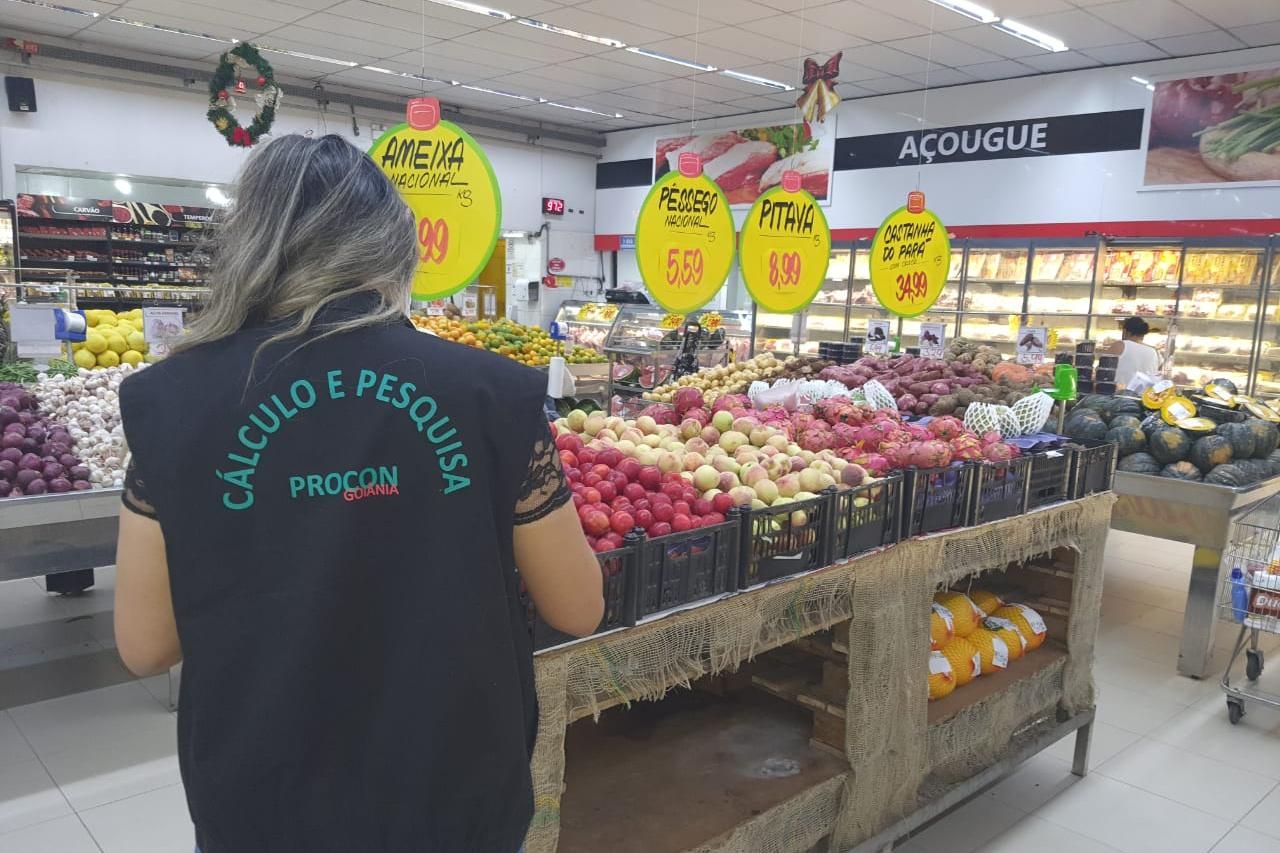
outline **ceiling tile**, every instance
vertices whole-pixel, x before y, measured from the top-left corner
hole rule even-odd
[[[306,52],[339,59],[367,61],[398,56],[416,44],[405,45],[354,37],[338,31],[327,31],[296,25],[286,25],[267,35],[262,40],[263,44],[271,47]],[[429,39],[428,50],[435,39]]]
[[[188,3],[177,9],[171,0],[132,0],[114,13],[118,17],[208,34],[214,36],[252,40],[279,27],[281,22],[271,19],[224,10],[219,7],[205,7]]]
[[[1145,42],[1133,42],[1132,43],[1104,46],[1084,49],[1084,53],[1105,64],[1120,64],[1153,60],[1167,58],[1167,54],[1155,47]]]
[[[268,53],[267,57],[276,73],[285,76],[292,76],[308,80],[320,80],[338,71],[344,70],[341,66],[274,53]]]
[[[406,29],[360,19],[356,19],[325,13],[319,13],[306,19],[303,23],[306,29],[339,34],[339,44],[349,39],[356,39],[383,45],[383,55],[390,55],[407,50],[422,47],[423,33],[421,28]],[[439,40],[440,36],[429,28],[426,33],[428,45]],[[303,27],[281,29],[281,33],[293,29],[303,30]]]
[[[1154,40],[1153,44],[1174,56],[1186,56],[1242,49],[1245,45],[1229,33],[1221,30],[1215,30],[1210,32]]]
[[[832,53],[866,43],[866,40],[838,28],[832,20],[825,20],[814,15],[806,15],[803,19],[793,15],[782,15],[744,23],[738,27],[758,34],[782,40],[794,45],[804,45],[800,53],[807,55],[818,51]]]
[[[885,77],[872,80],[862,81],[857,85],[870,91],[880,94],[885,94],[918,90],[923,87],[913,81],[900,77]]]
[[[592,81],[585,79],[577,83],[573,83],[528,73],[518,73],[491,78],[484,81],[483,85],[496,89],[551,98],[563,98],[582,97],[598,93],[602,89],[597,85],[600,81]]]
[[[720,68],[739,68],[759,62],[761,59],[733,49],[726,49],[707,43],[704,38],[696,42],[693,38],[671,38],[662,41],[644,45],[646,49],[674,57],[716,66]],[[645,67],[662,69],[665,73],[661,76],[677,75],[682,76],[697,73],[695,69],[689,69],[670,63],[633,54],[626,54],[627,61]]]
[[[452,39],[449,43],[472,49],[472,54],[483,62],[491,60],[502,54],[534,60],[538,63],[557,63],[579,58],[581,53],[536,41],[527,37],[529,34],[538,35],[527,28],[508,23],[497,28],[475,32]],[[501,27],[509,27],[516,31],[500,32]]]
[[[575,7],[587,11],[622,20],[643,21],[647,25],[666,33],[679,36],[691,35],[701,29],[711,29],[710,22],[703,22],[685,6],[683,11],[660,5],[650,0],[589,0]]]
[[[718,102],[731,101],[743,96],[741,91],[713,84],[707,80],[695,80],[691,78],[677,78],[653,84],[614,90],[621,93],[666,104],[688,105],[692,102],[711,101]]]
[[[995,9],[1001,16],[1014,18],[1020,20],[1025,17],[1071,10],[1074,6],[1067,0],[978,0],[979,5],[986,5]]]
[[[976,82],[976,78],[956,69],[946,68],[933,68],[926,74],[917,74],[905,75],[905,78],[929,88],[944,86],[957,85]]]
[[[219,0],[216,9],[234,14],[243,14],[284,23],[294,22],[316,11],[301,4],[278,2],[274,0]],[[183,11],[189,3],[183,2],[174,2],[169,5],[173,11]]]
[[[1260,46],[1280,43],[1280,21],[1266,23],[1236,28],[1231,31],[1243,42],[1252,46]]]
[[[620,52],[615,54],[610,54],[608,59],[595,56],[583,57],[566,63],[537,69],[539,74],[554,79],[562,79],[572,82],[580,80],[586,75],[599,81],[603,89],[609,81],[616,81],[619,88],[630,85],[656,82],[666,78],[666,74],[659,68],[663,63],[650,61],[646,67],[621,59],[624,55],[630,57],[635,55]]]
[[[794,107],[794,99],[788,95],[784,97],[774,96],[754,96],[735,100],[731,103],[741,112],[746,113],[765,112]]]
[[[331,82],[370,90],[387,91],[406,94],[421,92],[439,93],[454,88],[446,84],[426,84],[422,81],[414,80],[370,71],[360,68],[340,69],[326,77],[326,84]]]
[[[634,45],[647,43],[664,39],[670,37],[665,32],[641,26],[633,21],[622,20],[575,8],[565,8],[544,13],[537,17],[540,21],[591,35],[613,39]]]
[[[935,31],[947,31],[969,26],[973,23],[971,19],[924,0],[859,0],[862,4],[873,10],[877,14],[888,14],[914,23]]]
[[[1280,6],[1270,0],[1178,0],[1182,4],[1218,26],[1228,28],[1275,21],[1280,18]]]
[[[963,66],[959,70],[964,72],[979,80],[990,80],[1005,79],[1036,74],[1036,70],[1028,66],[1013,60],[1001,60],[999,61]]]
[[[487,78],[505,72],[525,71],[543,65],[539,60],[498,51],[478,51],[474,46],[454,40],[439,42],[429,47],[427,59],[427,74],[434,76],[447,76],[464,81]],[[381,64],[391,68],[418,73],[422,64],[421,53],[412,51]],[[447,70],[445,74],[436,74],[433,69]],[[474,70],[469,69],[469,65],[474,66]]]
[[[608,92],[576,99],[582,104],[606,111],[610,109],[628,114],[661,115],[673,118],[688,118],[689,114],[687,107],[676,107],[646,98],[636,97],[615,92]]]
[[[69,35],[93,24],[96,19],[88,15],[78,15],[59,11],[53,8],[38,7],[6,2],[0,5],[0,21],[7,25],[55,35]],[[90,4],[79,3],[75,8],[102,13],[110,13],[114,8],[115,4],[95,2]]]
[[[792,59],[804,52],[798,46],[783,39],[768,36],[734,27],[726,27],[715,30],[705,31],[700,35],[699,41],[712,46],[745,54],[757,61],[774,61]]]
[[[705,21],[712,21],[722,24],[739,24],[744,22],[777,15],[778,9],[749,0],[704,0],[699,7],[699,15]],[[671,9],[682,10],[687,9],[689,5],[688,0],[654,0],[658,4]]]
[[[988,26],[978,25],[949,32],[948,36],[1005,58],[1015,59],[1041,53],[1042,49]]]
[[[889,42],[885,45],[928,60],[935,65],[957,66],[999,60],[999,56],[980,49],[942,34],[933,34]]]
[[[221,44],[207,40],[113,23],[100,18],[96,23],[80,32],[77,38],[101,44],[127,48],[137,52],[184,59],[199,59],[229,48],[231,43]]]
[[[845,58],[857,64],[877,69],[890,75],[897,74],[918,73],[924,71],[928,63],[922,58],[881,45],[866,45],[845,52]]]
[[[1126,43],[1134,41],[1133,35],[1098,18],[1088,12],[1076,9],[1072,11],[1018,19],[1020,22],[1060,39],[1073,49],[1086,49],[1092,47]]]
[[[802,63],[793,62],[765,63],[748,66],[739,66],[732,69],[744,73],[786,83],[799,87],[803,73]],[[758,88],[753,87],[752,92],[759,92]],[[880,74],[874,74],[871,76],[883,76]],[[844,77],[842,68],[841,80]]]
[[[1172,0],[1123,0],[1119,2],[1093,7],[1089,11],[1124,30],[1137,36],[1137,40],[1148,40],[1204,32],[1212,30],[1214,25]]]
[[[427,16],[442,19],[470,29],[483,29],[501,22],[501,20],[482,14],[422,0],[368,0],[373,4],[408,13],[420,20],[425,11]],[[509,3],[505,1],[501,3],[494,2],[490,4],[516,15],[531,15],[533,11],[514,8],[516,2]],[[537,2],[533,4],[537,12],[542,12],[557,5],[545,2]],[[412,23],[407,26],[412,31],[420,30],[420,23]]]
[[[784,12],[797,12],[809,6],[807,0],[760,0],[760,1],[776,10]]]
[[[1098,66],[1100,63],[1096,60],[1083,54],[1071,51],[1056,53],[1042,53],[1038,56],[1026,57],[1020,61],[1042,72],[1050,73]]]
[[[420,37],[424,29],[429,37],[438,39],[451,38],[488,26],[487,20],[477,15],[470,15],[464,24],[452,19],[429,14],[424,19],[420,9],[413,12],[391,8],[381,4],[362,0],[348,0],[332,7],[327,14],[364,22],[397,32],[407,37]],[[427,7],[432,10],[446,8],[433,5]]]

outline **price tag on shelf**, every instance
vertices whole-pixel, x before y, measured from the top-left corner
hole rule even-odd
[[[782,184],[767,191],[758,198],[748,212],[740,235],[739,262],[743,281],[754,301],[768,311],[778,313],[795,313],[806,307],[814,298],[825,280],[830,258],[831,235],[825,215],[812,195],[800,187],[800,176],[793,171],[784,175]]]
[[[648,291],[663,308],[673,313],[686,313],[700,308],[712,299],[724,283],[732,268],[734,252],[734,221],[724,192],[702,173],[700,160],[682,155],[681,170],[667,173],[652,187],[640,209],[636,225],[636,248],[639,271]]]
[[[920,326],[918,344],[921,357],[932,359],[940,359],[944,357],[946,330],[945,323],[936,323],[922,322]]]
[[[864,349],[867,353],[880,356],[887,355],[892,344],[891,321],[873,319],[868,321],[867,334]]]
[[[946,282],[951,259],[950,242],[944,225],[932,212],[925,208],[923,193],[913,192],[908,195],[908,204],[890,214],[882,223],[873,239],[869,255],[871,284],[878,299],[892,314],[903,317],[913,317],[924,313],[937,301]]]
[[[1016,361],[1021,364],[1037,365],[1043,362],[1048,350],[1048,330],[1043,326],[1025,326],[1020,329],[1016,338]]]
[[[498,239],[501,220],[501,198],[493,168],[483,150],[465,130],[440,117],[440,105],[435,98],[416,98],[407,103],[407,122],[391,128],[375,141],[369,154],[397,188],[415,216],[420,262],[413,281],[413,297],[421,301],[452,295],[473,282],[492,256]]]
[[[167,355],[172,341],[181,336],[184,329],[184,318],[185,308],[156,306],[156,307],[143,307],[143,334],[151,354],[158,356]]]

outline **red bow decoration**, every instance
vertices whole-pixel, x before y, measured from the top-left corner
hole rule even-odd
[[[251,147],[253,144],[253,139],[249,131],[242,127],[237,126],[233,131],[232,136],[232,143],[238,145],[245,147]]]
[[[827,114],[834,110],[841,98],[833,91],[838,74],[843,52],[838,52],[822,65],[811,59],[804,60],[802,81],[806,91],[795,103],[802,111],[806,121],[824,121]]]

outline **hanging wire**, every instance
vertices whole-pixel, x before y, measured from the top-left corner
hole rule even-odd
[[[929,82],[932,60],[932,49],[934,45],[936,5],[931,4],[930,15],[929,40],[928,44],[924,80],[924,89],[922,95],[922,111],[919,122],[920,131],[917,140],[917,171],[916,190],[921,190],[923,159],[923,153],[919,143],[927,124],[927,110],[929,87]]]
[[[700,18],[701,0],[697,0],[695,7],[695,26],[694,41],[693,62],[700,64],[699,52],[700,40]],[[697,74],[692,79],[690,117],[690,133],[696,132],[696,102]]]
[[[420,93],[425,95],[426,90],[427,62],[427,4],[430,0],[422,0],[421,5],[421,60],[420,85]]]

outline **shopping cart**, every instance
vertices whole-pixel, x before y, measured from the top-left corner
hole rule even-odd
[[[1275,495],[1241,516],[1235,524],[1227,551],[1230,570],[1222,582],[1218,603],[1219,619],[1239,625],[1239,635],[1221,682],[1225,693],[1230,722],[1235,725],[1244,715],[1244,703],[1247,699],[1280,708],[1280,695],[1266,692],[1254,687],[1264,668],[1264,654],[1259,642],[1261,633],[1280,634],[1280,495]],[[1245,676],[1248,686],[1234,686],[1231,682],[1231,674],[1243,651],[1245,658]]]

